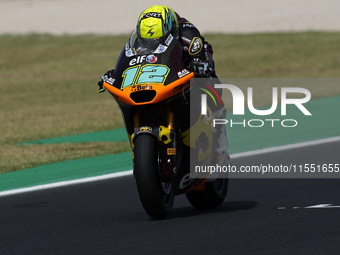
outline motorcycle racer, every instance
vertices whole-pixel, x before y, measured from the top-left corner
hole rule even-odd
[[[141,13],[138,19],[137,26],[136,25],[137,34],[141,42],[145,44],[159,44],[160,41],[172,34],[178,37],[183,46],[183,57],[182,61],[187,68],[201,76],[211,76],[215,77],[215,69],[214,62],[212,57],[213,53],[212,47],[204,38],[196,27],[186,19],[180,16],[169,7],[160,5],[156,5],[147,9]],[[106,76],[110,78],[114,72],[114,68],[105,73]],[[102,79],[98,84],[100,88],[99,92],[103,92]]]
[[[138,19],[135,31],[132,33],[136,35],[140,47],[136,49],[141,51],[145,48],[149,48],[155,45],[155,49],[163,42],[167,44],[166,40],[171,40],[171,36],[176,37],[183,46],[182,63],[187,69],[195,73],[195,77],[210,77],[218,81],[215,70],[212,47],[204,38],[193,24],[175,12],[169,7],[161,5],[154,5],[141,13]],[[230,160],[227,151],[227,141],[225,127],[220,125],[214,130],[218,138],[214,147],[218,154],[223,156],[223,161]],[[217,107],[212,107],[212,111],[214,112],[215,118],[222,119],[226,117],[226,111],[224,105]],[[103,81],[112,78],[115,70],[111,69],[104,74],[98,83],[100,92],[106,91],[103,87]],[[208,89],[215,90],[213,96],[221,95],[222,90],[216,90],[210,86]],[[124,120],[131,119],[123,111]],[[128,131],[130,125],[125,121]]]

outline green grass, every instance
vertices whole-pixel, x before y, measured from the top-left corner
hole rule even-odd
[[[340,77],[340,71],[339,69],[340,65],[340,33],[305,32],[307,33],[290,33],[239,35],[211,35],[205,37],[213,46],[216,65],[219,77],[268,77],[283,78],[292,77],[296,78],[315,77]]]
[[[6,172],[64,160],[100,155],[128,150],[130,146],[126,143],[96,143],[33,145],[18,146],[17,143],[46,138],[106,130],[123,127],[123,123],[119,109],[108,93],[98,95],[96,82],[106,70],[113,68],[121,50],[129,36],[65,36],[35,35],[19,36],[5,35],[0,38],[0,172]],[[223,77],[340,77],[340,33],[329,33],[308,32],[304,33],[291,33],[236,35],[206,35],[205,37],[213,46],[215,63],[218,76]]]

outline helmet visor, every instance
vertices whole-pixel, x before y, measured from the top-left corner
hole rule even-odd
[[[157,50],[162,43],[164,43],[165,39],[164,38],[160,38],[148,39],[138,37],[136,31],[133,31],[129,40],[130,48],[132,48],[136,54],[147,54],[152,53]]]

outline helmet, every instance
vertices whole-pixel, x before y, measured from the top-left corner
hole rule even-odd
[[[178,22],[177,17],[174,11],[170,8],[166,6],[160,5],[154,5],[141,13],[139,17],[136,29],[138,37],[145,39],[155,39],[164,38],[170,33],[174,33],[178,34]]]

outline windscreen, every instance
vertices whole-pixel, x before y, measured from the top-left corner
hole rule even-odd
[[[170,33],[166,36],[161,38],[149,39],[139,38],[135,29],[131,34],[129,41],[129,45],[131,49],[136,53],[134,54],[140,55],[154,53],[163,53],[167,48],[170,44],[173,38],[173,37]]]

